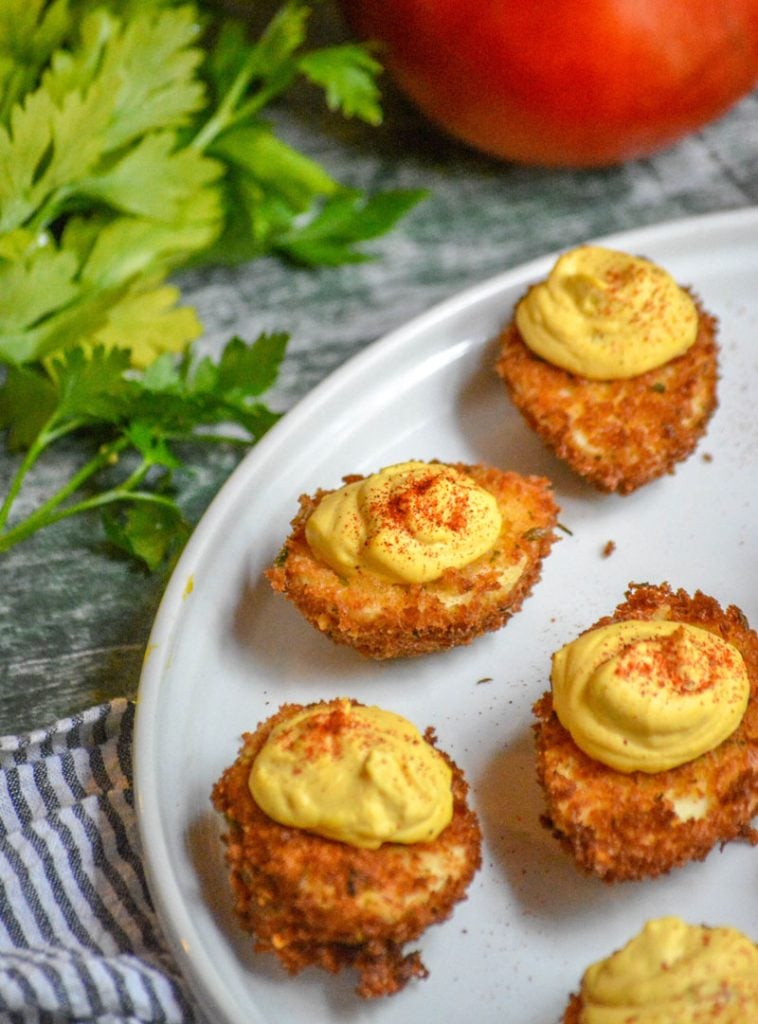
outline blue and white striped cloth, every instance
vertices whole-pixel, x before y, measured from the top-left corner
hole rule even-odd
[[[0,1021],[16,1024],[62,1024],[67,1021],[94,1024],[141,1024],[146,1021],[185,1024],[201,1020],[160,932],[145,881],[133,805],[131,758],[134,705],[117,699],[27,735],[0,739]]]

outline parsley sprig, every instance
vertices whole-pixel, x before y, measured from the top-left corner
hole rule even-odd
[[[182,266],[247,261],[269,254],[307,266],[331,266],[370,258],[361,245],[389,230],[424,194],[416,189],[367,194],[337,182],[323,167],[279,138],[265,114],[299,80],[323,92],[329,110],[376,126],[381,120],[376,59],[360,44],[307,47],[308,5],[287,0],[257,39],[251,39],[243,25],[197,3],[154,0],[5,0],[0,5],[0,429],[6,430],[9,447],[24,453],[0,508],[0,553],[47,525],[80,512],[101,510],[110,539],[154,567],[180,545],[189,528],[172,491],[180,443],[254,443],[276,418],[259,399],[274,380],[285,346],[284,334],[265,335],[250,345],[233,338],[217,361],[194,360],[186,347],[203,332],[195,310],[184,304],[170,274]],[[60,489],[20,522],[11,517],[28,476],[56,442],[74,433],[100,439],[99,448]],[[230,439],[224,423],[237,427]]]
[[[257,40],[249,41],[240,22],[204,20],[196,4],[154,0],[126,3],[5,0],[0,7],[0,297],[0,361],[17,364],[41,359],[64,346],[84,341],[128,347],[136,364],[145,365],[162,350],[179,351],[202,331],[194,310],[177,306],[179,293],[165,281],[171,271],[190,262],[239,262],[274,253],[308,265],[333,265],[367,258],[359,244],[389,230],[423,195],[419,190],[396,190],[368,196],[335,181],[324,168],[277,137],[262,112],[300,78],[323,90],[330,109],[375,125],[382,119],[375,79],[380,67],[365,48],[352,44],[306,49],[308,7],[296,0],[284,4]]]
[[[109,540],[153,569],[177,551],[191,530],[171,490],[173,472],[183,465],[176,448],[185,443],[223,443],[248,446],[258,440],[279,417],[258,400],[274,381],[288,340],[284,333],[263,334],[251,345],[235,337],[225,347],[218,361],[162,354],[146,370],[133,370],[126,350],[75,347],[52,359],[47,374],[32,366],[10,367],[6,385],[0,393],[0,422],[8,431],[11,444],[25,450],[0,510],[0,553],[45,527],[79,513],[100,509]],[[96,450],[64,485],[21,521],[9,526],[11,512],[32,467],[56,441],[79,431],[97,432],[100,442]],[[109,482],[98,488],[98,477]]]

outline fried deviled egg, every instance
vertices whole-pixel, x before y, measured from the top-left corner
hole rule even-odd
[[[714,927],[689,925],[679,917],[669,916],[651,920],[621,949],[588,967],[583,976],[580,991],[572,996],[563,1018],[563,1024],[708,1024],[746,1024],[758,1020],[758,945],[737,929],[722,926]]]
[[[403,944],[416,940],[429,925],[445,920],[465,894],[481,860],[481,834],[476,816],[467,803],[468,787],[457,765],[436,747],[432,729],[421,735],[409,721],[391,712],[342,698],[308,705],[286,704],[252,733],[245,734],[239,756],[216,783],[212,797],[216,809],[224,815],[228,830],[224,837],[236,912],[242,928],[253,934],[256,951],[274,953],[292,975],[313,964],[335,974],[348,965],[359,972],[358,992],[363,998],[387,995],[428,974],[417,951],[404,953]]]
[[[664,269],[647,260],[589,244],[569,251],[559,258],[548,278],[530,288],[517,306],[513,319],[500,336],[496,369],[517,409],[546,444],[581,477],[600,490],[625,494],[665,474],[694,451],[717,405],[717,322],[686,289],[680,287]]]
[[[486,631],[497,630],[517,611],[539,577],[542,560],[552,547],[557,510],[548,480],[478,465],[412,461],[393,465],[367,477],[356,475],[345,477],[343,488],[300,497],[300,508],[279,556],[266,574],[274,590],[284,593],[313,626],[337,643],[351,646],[366,656],[377,659],[419,655],[467,643]]]
[[[758,844],[758,831],[750,825],[758,810],[758,636],[735,606],[723,609],[714,598],[661,585],[631,585],[623,604],[553,656],[552,687],[535,705],[537,772],[548,805],[543,821],[583,871],[608,881],[631,880],[660,875],[691,860],[702,860],[714,846],[739,838]]]

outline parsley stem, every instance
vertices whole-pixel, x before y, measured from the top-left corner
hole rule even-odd
[[[40,438],[37,438],[34,443],[26,452],[12,479],[11,484],[0,509],[0,530],[5,528],[11,509],[21,490],[26,476],[42,450],[38,443]]]
[[[244,448],[250,448],[255,441],[248,438],[217,433],[212,434],[208,433],[193,432],[191,436],[187,440],[192,443],[214,443]]]
[[[255,62],[249,58],[240,70],[215,112],[195,136],[190,144],[195,148],[204,151],[210,146],[217,136],[233,123],[235,117],[234,110],[255,72]]]
[[[52,192],[44,201],[36,213],[29,221],[26,226],[28,230],[34,233],[38,233],[48,228],[62,212],[66,200],[70,197],[72,189],[60,187]]]
[[[243,104],[238,106],[246,90],[257,71],[258,60],[256,53],[252,53],[238,73],[215,112],[190,142],[191,146],[204,152],[209,148],[218,136],[239,121],[248,120],[289,86],[296,73],[294,64],[283,73],[269,78],[260,89]]]
[[[34,464],[48,446],[54,441],[78,428],[79,424],[72,421],[65,426],[54,429],[55,413],[40,431],[27,450],[17,470],[12,479],[10,487],[0,508],[0,531],[5,527],[11,510],[22,488],[26,477]]]
[[[41,529],[75,515],[121,501],[145,502],[160,505],[175,510],[175,504],[172,499],[148,492],[124,490],[123,485],[70,505],[47,512],[43,517],[38,514],[43,510],[39,509],[25,520],[0,536],[0,552],[6,551],[16,544],[26,539]]]
[[[48,523],[56,521],[56,511],[61,503],[77,491],[89,478],[106,465],[122,450],[128,445],[128,440],[122,437],[108,445],[103,446],[96,457],[90,460],[84,465],[56,492],[32,513],[21,523],[0,535],[0,550],[5,550],[17,541],[4,544],[5,539],[14,536],[24,525],[32,523],[32,528],[19,539],[29,535]],[[41,453],[53,439],[62,435],[62,431],[48,433],[43,430],[28,451],[15,475],[8,493],[0,511],[0,531],[5,528],[11,508],[21,489],[26,475]]]
[[[134,491],[139,484],[143,481],[150,467],[150,462],[143,460],[143,462],[131,473],[127,479],[120,484],[118,490],[123,491]]]

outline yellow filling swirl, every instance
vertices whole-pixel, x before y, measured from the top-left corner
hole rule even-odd
[[[249,781],[250,792],[260,808],[278,823],[302,829],[358,847],[375,849],[385,842],[408,844],[436,839],[453,817],[452,770],[438,751],[428,743],[411,723],[395,713],[340,700],[304,709],[275,726],[252,765]]]
[[[722,1024],[743,1024],[758,1020],[758,947],[742,933],[733,928],[689,926],[677,917],[665,917],[647,923],[641,932],[622,949],[587,969],[582,982],[581,1024],[673,1024],[699,1024],[712,1021]]]
[[[366,571],[393,583],[425,583],[439,578],[445,570],[462,568],[489,550],[498,538],[501,527],[501,518],[495,497],[453,467],[435,463],[407,462],[388,467],[377,473],[327,494],[320,502],[306,523],[306,538],[311,549],[338,573],[349,576],[359,571]]]
[[[545,360],[576,375],[595,380],[611,380],[633,377],[660,366],[687,351],[697,337],[698,315],[694,302],[664,269],[647,260],[597,246],[581,246],[566,253],[558,259],[547,280],[531,288],[516,309],[516,324],[527,346]]]
[[[554,654],[551,675],[553,702],[558,718],[580,748],[593,758],[621,772],[641,771],[653,773],[683,764],[718,746],[738,727],[748,704],[750,685],[744,661],[736,648],[713,633],[688,624],[659,620],[617,622],[589,631]]]

